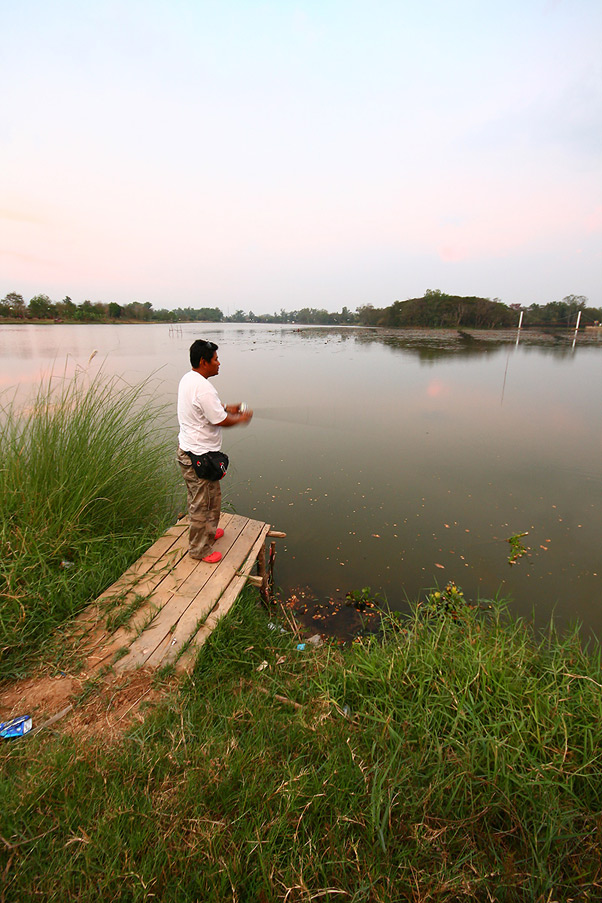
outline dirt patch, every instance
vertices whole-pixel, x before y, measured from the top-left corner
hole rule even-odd
[[[71,702],[73,696],[80,693],[85,679],[58,674],[55,678],[48,675],[42,675],[4,685],[0,690],[0,722],[21,715],[31,715],[39,723],[55,714]]]
[[[86,671],[75,675],[60,674],[55,676],[45,674],[4,685],[0,690],[0,722],[21,715],[32,715],[34,731],[58,715],[62,715],[46,729],[85,738],[102,738],[105,743],[117,743],[137,723],[142,722],[150,707],[158,702],[178,679],[172,678],[158,682],[154,671],[143,669],[116,675],[110,673],[91,681]]]
[[[178,679],[174,678],[157,684],[156,672],[149,670],[140,670],[103,678],[100,684],[74,710],[65,727],[65,732],[82,737],[102,738],[104,742],[111,743],[119,742],[122,738],[135,724],[142,723],[149,710],[163,698],[166,692]]]

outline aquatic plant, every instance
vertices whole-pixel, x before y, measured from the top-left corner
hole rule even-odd
[[[528,553],[529,548],[522,543],[522,538],[528,535],[528,531],[514,534],[507,539],[507,541],[510,545],[511,551],[508,557],[508,563],[511,565],[515,564],[517,560]]]

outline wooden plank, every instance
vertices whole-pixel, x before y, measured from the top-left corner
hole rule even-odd
[[[209,565],[203,566],[211,569],[200,586],[197,574],[197,591],[193,592],[189,580],[179,590],[161,613],[161,619],[156,621],[156,625],[145,631],[132,646],[131,653],[119,663],[122,668],[138,667],[145,664],[149,667],[158,667],[162,662],[166,652],[173,647],[174,653],[179,651],[192,633],[196,631],[199,621],[206,617],[221,596],[248,555],[262,525],[256,521],[247,520],[243,530],[216,568]]]
[[[99,626],[94,635],[88,639],[88,658],[93,661],[95,670],[108,664],[118,650],[130,645],[133,639],[146,628],[147,624],[152,622],[157,615],[163,603],[161,596],[156,593],[163,583],[171,581],[173,573],[183,562],[190,560],[184,548],[170,549],[165,558],[159,560],[147,574],[132,585],[123,598],[121,606],[122,608],[134,602],[137,596],[141,597],[140,605],[127,622],[109,634]],[[120,609],[116,608],[114,613],[118,614]],[[96,654],[96,649],[100,649],[100,654]]]
[[[204,563],[192,558],[188,555],[176,565],[172,572],[160,585],[155,592],[153,602],[162,610],[174,594],[180,594],[187,595],[190,599],[200,592],[209,578],[216,572],[215,566]],[[222,552],[225,559],[247,524],[249,519],[237,515],[231,517],[226,535],[215,543],[215,548]],[[169,620],[169,613],[165,611],[165,618]],[[218,569],[223,565],[219,564]]]
[[[187,526],[179,523],[170,528],[154,543],[109,587],[89,606],[78,616],[74,620],[74,624],[84,632],[99,621],[103,614],[108,600],[118,597],[131,589],[140,578],[152,568],[174,547],[179,547],[182,539],[187,530]]]
[[[187,555],[187,525],[181,519],[176,526],[181,528],[180,535],[164,554],[164,557],[154,561],[144,576],[136,580],[125,594],[122,605],[130,604],[137,596],[150,596],[132,616],[127,624],[114,631],[107,643],[106,631],[99,628],[94,636],[89,638],[88,647],[88,654],[96,670],[109,663],[117,651],[131,645],[138,635],[145,633],[147,623],[153,623],[164,605],[187,577],[196,570],[199,562]],[[248,519],[222,512],[220,516],[220,524],[229,536],[236,536]],[[165,538],[166,534],[151,547],[160,552],[160,540]],[[103,646],[102,654],[95,654],[97,647]],[[170,534],[174,528],[170,528],[166,533]],[[148,549],[143,558],[148,557]]]
[[[188,526],[181,524],[176,524],[168,529],[138,560],[131,565],[117,581],[100,595],[95,602],[99,602],[106,598],[111,598],[120,594],[123,588],[131,586],[137,578],[149,572],[171,551],[185,548],[184,541]]]
[[[117,581],[108,588],[80,615],[75,619],[76,623],[83,625],[96,624],[102,616],[104,605],[107,601],[123,596],[129,592],[132,597],[135,590],[140,594],[139,584],[143,577],[153,574],[164,576],[165,562],[161,559],[172,554],[176,557],[183,558],[187,549],[188,518],[184,517],[171,527],[132,564]],[[220,526],[224,529],[229,529],[230,522],[234,516],[226,512],[220,512]],[[172,562],[168,560],[169,571],[172,567]],[[145,585],[144,594],[148,591],[148,585]]]
[[[239,594],[257,558],[263,549],[270,526],[243,516],[221,512],[220,523],[226,534],[214,545],[224,555],[217,567],[191,558],[187,552],[188,519],[182,519],[170,528],[111,586],[75,620],[76,630],[73,635],[85,646],[88,670],[93,672],[113,659],[117,651],[127,648],[129,652],[115,664],[116,670],[125,670],[146,665],[154,667],[176,661],[183,646],[194,636],[190,647],[178,661],[178,670],[192,667],[199,649],[218,621],[231,606]],[[146,597],[128,624],[116,629],[109,638],[103,623],[108,613],[111,600],[119,600],[120,604],[113,608],[116,614],[138,597]]]
[[[140,666],[157,667],[162,663],[167,651],[171,649],[176,653],[195,631],[200,620],[206,617],[223,594],[240,568],[244,564],[263,529],[261,522],[244,519],[246,523],[238,536],[234,538],[229,549],[217,567],[200,562],[200,566],[191,579],[185,582],[161,611],[161,616],[133,642],[129,654],[117,663],[116,668],[123,670]]]
[[[123,597],[120,607],[124,607],[134,602],[137,596],[142,598],[139,608],[133,613],[127,623],[113,631],[107,644],[107,631],[99,625],[94,635],[88,637],[88,648],[91,654],[100,644],[105,646],[106,654],[98,659],[98,664],[104,663],[117,649],[130,644],[132,639],[159,610],[154,602],[154,594],[157,588],[161,583],[169,578],[174,568],[186,553],[182,549],[176,550],[170,549],[168,555],[154,564],[153,568],[131,586]],[[120,608],[116,608],[114,613],[118,614]]]
[[[191,671],[194,666],[198,653],[201,647],[211,634],[217,623],[230,609],[238,597],[246,582],[246,577],[250,572],[256,559],[264,545],[267,534],[270,529],[269,525],[265,524],[247,559],[232,580],[203,624],[192,638],[190,644],[181,656],[177,658],[175,666],[177,671]],[[168,648],[161,664],[165,665],[176,659],[180,647],[175,644]]]

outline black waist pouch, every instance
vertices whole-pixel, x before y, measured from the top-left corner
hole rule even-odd
[[[190,458],[197,476],[201,479],[216,481],[221,479],[225,476],[229,463],[229,458],[225,453],[211,451],[200,455],[190,452],[185,452]]]

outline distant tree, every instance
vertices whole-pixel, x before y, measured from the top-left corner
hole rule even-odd
[[[581,321],[581,326],[598,324],[599,325],[602,321],[602,308],[587,307],[583,312],[583,315]]]
[[[56,302],[56,312],[59,317],[66,320],[72,320],[76,318],[78,308],[69,296],[67,296],[60,302]]]
[[[353,313],[345,306],[343,306],[340,316],[340,323],[347,325],[353,324],[357,322],[357,314]]]
[[[13,317],[22,318],[25,316],[25,311],[26,307],[24,299],[22,295],[14,292],[9,292],[3,300],[3,304],[7,305]]]
[[[494,328],[511,325],[515,319],[514,313],[505,305],[500,302],[484,298],[447,295],[439,290],[427,290],[424,297],[395,302],[389,307],[383,310],[377,324],[392,327],[455,328],[465,327],[480,328]]]
[[[567,309],[567,325],[573,325],[576,323],[578,312],[585,310],[588,300],[586,296],[570,294],[572,295],[565,296],[562,300]]]
[[[152,316],[152,303],[147,301],[143,303],[135,301],[125,305],[122,309],[122,313],[126,318],[143,322],[151,321]]]
[[[41,319],[49,319],[56,315],[56,308],[54,304],[48,296],[44,294],[39,294],[30,299],[28,307],[29,314],[32,318]]]
[[[175,311],[163,309],[159,309],[152,312],[152,320],[156,322],[177,322],[177,316]]]
[[[377,309],[371,303],[358,307],[357,312],[358,321],[361,325],[370,326],[376,326],[384,313],[383,309]]]
[[[93,303],[87,298],[82,304],[78,306],[73,319],[79,322],[100,322],[107,318],[107,306],[100,302]]]
[[[591,324],[598,318],[599,310],[587,306],[588,298],[582,295],[567,295],[560,301],[552,301],[542,305],[534,303],[525,308],[524,325],[534,326],[570,328],[575,326],[579,311],[582,311],[581,325]]]
[[[203,321],[214,322],[221,322],[223,319],[223,315],[222,311],[218,308],[207,308],[206,307],[198,309],[198,319]]]
[[[179,308],[174,311],[177,321],[184,322],[206,321],[211,322],[220,322],[224,319],[222,311],[218,308]]]

